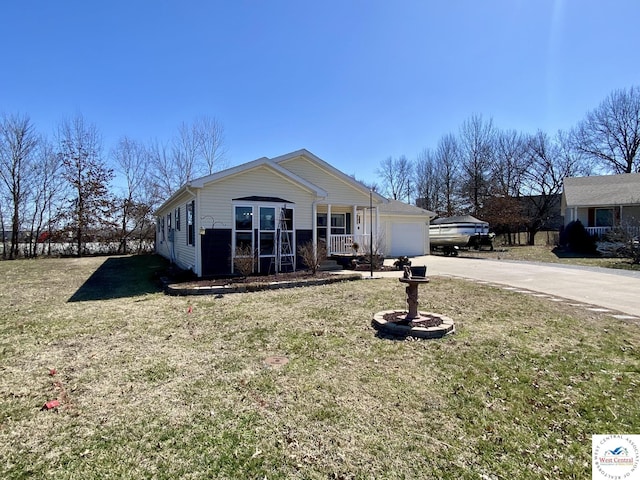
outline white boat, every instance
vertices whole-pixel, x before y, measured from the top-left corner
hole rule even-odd
[[[456,254],[457,249],[463,247],[475,248],[478,249],[483,246],[488,246],[492,251],[493,247],[492,241],[495,234],[489,233],[489,224],[469,215],[444,218],[439,218],[431,222],[429,229],[430,246],[432,250],[442,249],[447,254]]]

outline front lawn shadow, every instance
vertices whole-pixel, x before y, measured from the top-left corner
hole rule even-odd
[[[155,273],[165,269],[166,265],[163,259],[156,255],[134,255],[119,257],[109,257],[84,283],[69,299],[68,302],[74,302],[132,297],[150,293],[156,293],[162,291],[160,285],[155,280]]]

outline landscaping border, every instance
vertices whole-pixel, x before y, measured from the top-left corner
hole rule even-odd
[[[198,295],[221,295],[233,293],[241,293],[280,289],[323,285],[346,281],[351,281],[360,280],[363,278],[361,274],[352,273],[354,274],[336,274],[330,277],[318,278],[311,278],[266,282],[238,283],[230,283],[226,285],[204,286],[188,286],[178,283],[165,283],[164,290],[167,295],[179,296]]]

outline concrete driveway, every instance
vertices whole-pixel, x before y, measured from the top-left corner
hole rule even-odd
[[[640,272],[590,267],[569,266],[554,264],[457,257],[447,257],[435,255],[412,258],[412,265],[427,265],[427,275],[432,276],[440,275],[458,277],[534,291],[583,303],[623,313],[620,318],[640,317]],[[383,276],[400,276],[400,272],[385,272]]]

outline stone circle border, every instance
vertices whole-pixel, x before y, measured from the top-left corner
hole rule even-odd
[[[427,327],[404,325],[400,325],[396,323],[385,320],[384,316],[388,314],[406,313],[406,310],[386,310],[375,313],[371,324],[375,329],[395,336],[406,337],[410,336],[413,337],[426,339],[441,338],[447,335],[455,333],[455,326],[453,320],[449,317],[444,315],[431,312],[417,312],[422,316],[429,316],[439,318],[443,321],[440,325],[433,327]]]

